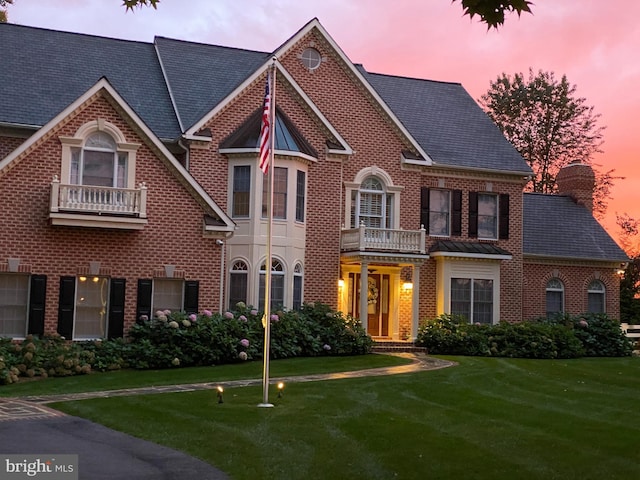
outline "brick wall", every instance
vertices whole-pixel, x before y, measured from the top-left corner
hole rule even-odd
[[[95,97],[56,127],[8,172],[0,177],[0,242],[3,246],[1,262],[5,262],[8,257],[20,258],[22,264],[30,265],[30,273],[47,275],[46,317],[46,331],[53,332],[57,327],[59,284],[60,276],[74,276],[92,261],[100,262],[102,271],[108,271],[111,278],[126,278],[125,329],[135,321],[137,282],[138,278],[152,278],[154,271],[166,264],[172,264],[185,273],[185,278],[200,280],[200,310],[206,308],[217,309],[219,282],[219,249],[212,238],[203,238],[202,221],[204,212],[195,200],[129,124],[121,118],[108,101],[100,97]],[[51,226],[48,219],[50,185],[53,175],[60,175],[61,163],[61,146],[58,136],[73,136],[80,125],[101,117],[116,125],[125,135],[128,142],[143,143],[137,152],[136,183],[146,181],[148,188],[148,224],[140,231],[128,231],[94,228]],[[6,139],[0,137],[0,142],[6,145]]]

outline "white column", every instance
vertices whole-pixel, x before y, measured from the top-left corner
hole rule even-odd
[[[419,317],[420,278],[420,266],[414,264],[413,268],[413,272],[412,309],[412,319],[411,332],[412,340],[415,341],[418,333]]]
[[[360,319],[363,327],[366,333],[368,330],[368,263],[364,261],[361,264],[360,291]]]

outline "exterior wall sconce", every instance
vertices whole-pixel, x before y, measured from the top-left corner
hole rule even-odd
[[[338,282],[338,286],[339,288],[343,288],[344,286],[344,281],[343,279],[339,279]]]
[[[403,290],[412,290],[413,288],[413,283],[411,282],[404,282],[402,286]]]

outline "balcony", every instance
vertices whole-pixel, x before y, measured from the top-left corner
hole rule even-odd
[[[341,237],[341,251],[346,252],[350,251],[387,252],[391,253],[422,254],[426,253],[425,241],[426,233],[424,229],[415,231],[405,230],[369,228],[362,224],[359,228],[343,229]]]
[[[143,182],[135,189],[116,188],[87,185],[71,185],[61,184],[55,176],[51,184],[50,215],[52,225],[58,225],[137,230],[142,229],[147,223],[146,204],[147,188]]]

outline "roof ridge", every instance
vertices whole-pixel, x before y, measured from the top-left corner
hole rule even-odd
[[[50,28],[27,25],[24,25],[5,22],[7,23],[0,22],[0,25],[8,26],[33,30],[38,30],[58,34],[80,37],[88,37],[106,40],[110,40],[120,42],[133,43],[153,46],[152,42],[140,40],[135,40],[119,38],[109,36],[105,36],[80,32],[75,32]]]

